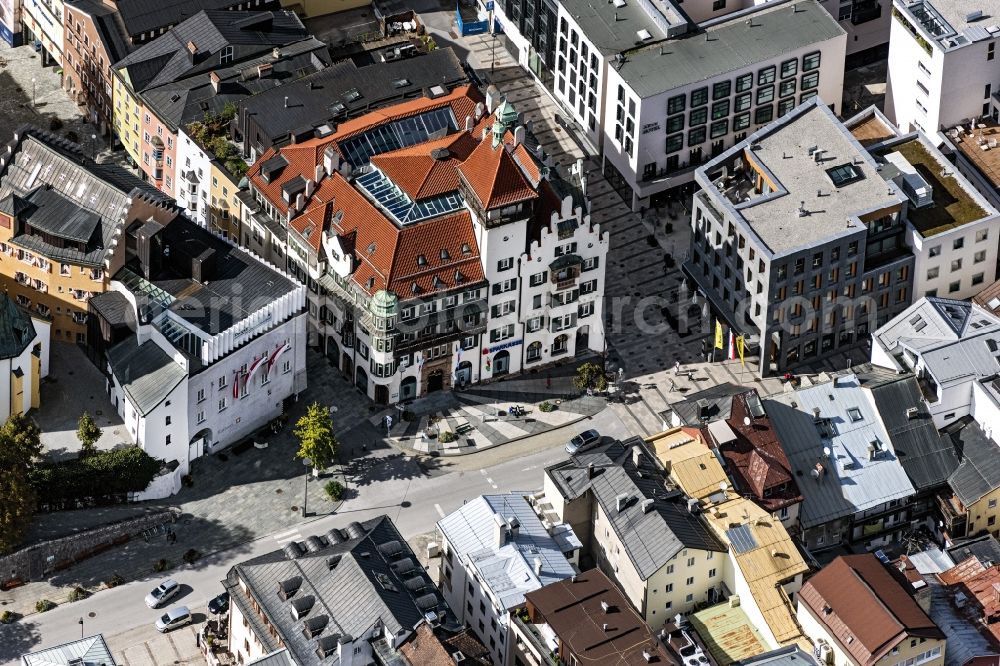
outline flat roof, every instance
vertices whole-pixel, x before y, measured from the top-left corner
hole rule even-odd
[[[765,7],[751,14],[752,25],[747,25],[748,15],[741,13],[729,20],[712,26],[702,32],[693,33],[659,44],[655,44],[628,52],[623,63],[615,68],[640,98],[650,97],[694,82],[705,81],[726,73],[744,69],[758,63],[846,34],[826,9],[813,0],[799,0],[791,3],[779,3],[774,7]],[[603,1],[603,7],[614,8]]]
[[[886,156],[898,152],[916,169],[918,173],[932,188],[932,204],[918,208],[910,204],[907,211],[907,219],[925,238],[951,230],[996,214],[994,209],[985,209],[980,203],[973,187],[935,148],[929,146],[918,135],[910,140],[892,144],[878,150],[877,155]],[[890,177],[898,170],[888,163],[882,169],[883,178]]]
[[[883,180],[873,159],[825,105],[816,97],[750,137],[728,154],[747,156],[778,190],[769,194],[752,194],[749,200],[734,204],[736,210],[759,237],[777,255],[820,245],[850,234],[860,234],[866,230],[863,224],[846,224],[850,219],[871,211],[899,206],[903,198],[894,185]],[[836,186],[829,170],[839,167],[853,171],[854,177]],[[702,168],[708,173],[726,161],[721,158]],[[814,152],[821,151],[820,162],[815,161]],[[800,207],[806,212],[800,216]]]
[[[933,2],[926,0],[918,0],[914,2],[907,2],[900,3],[906,8],[929,34],[942,43],[947,48],[964,46],[969,43],[991,38],[990,32],[986,29],[995,25],[996,21],[995,11],[989,11],[996,6],[982,0],[937,0]]]
[[[567,0],[562,3],[564,8],[578,25],[588,41],[604,55],[613,55],[641,46],[643,42],[637,34],[639,30],[647,30],[651,36],[651,40],[659,41],[667,38],[667,34],[653,20],[640,5],[640,0],[626,0],[620,7],[606,0]]]
[[[947,133],[947,139],[976,169],[994,188],[1000,188],[1000,146],[989,148],[989,140],[996,140],[1000,145],[1000,125],[991,120],[976,119],[976,123],[986,126],[978,128],[971,134],[967,126],[961,126],[961,133],[958,127],[950,129]],[[987,150],[982,148],[979,140],[985,140],[987,144]]]
[[[749,618],[741,606],[732,606],[728,603],[723,603],[698,612],[690,616],[690,621],[706,645],[716,663],[725,665],[758,655],[768,650],[769,644]]]

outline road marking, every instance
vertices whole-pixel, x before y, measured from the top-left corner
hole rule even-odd
[[[298,535],[299,532],[298,528],[293,528],[284,532],[276,533],[272,535],[275,539],[275,540],[279,540],[281,537],[285,537],[291,535]]]
[[[481,469],[479,470],[481,475],[486,476],[486,471],[483,469]]]
[[[436,503],[435,502],[434,507],[439,516],[439,517],[444,518],[445,514],[440,505]]]

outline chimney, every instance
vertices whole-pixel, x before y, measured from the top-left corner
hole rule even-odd
[[[689,513],[693,514],[697,514],[700,510],[700,506],[698,500],[694,498],[689,498],[687,501],[687,506]]]
[[[607,623],[603,623],[602,625],[602,629],[605,633],[608,632],[609,626]]]
[[[482,133],[482,141],[484,141],[488,138],[489,134],[489,127],[484,127]]]
[[[311,197],[314,191],[315,187],[315,182],[310,179],[306,179],[305,196],[306,198]]]
[[[485,108],[482,102],[478,102],[474,108],[473,117],[476,122],[481,119],[485,112]]]
[[[294,216],[295,211],[290,207],[287,209],[286,216],[286,223],[289,224],[292,220]]]
[[[653,661],[654,655],[647,650],[643,650],[642,654],[644,659],[647,663],[652,663]]]
[[[508,532],[510,539],[514,539],[518,536],[519,532],[519,521],[516,516],[512,516],[507,519],[507,524]]]
[[[836,376],[834,376],[832,382],[832,386],[833,388],[837,388],[838,386],[838,377]]]
[[[284,100],[283,104],[284,108],[288,109],[288,102],[289,98],[288,96],[284,96]]]
[[[804,217],[808,214],[805,208],[805,201],[800,201],[800,205],[797,211],[797,216],[800,217]]]
[[[471,133],[474,128],[474,122],[472,116],[466,116],[465,123],[465,131]]]
[[[632,447],[631,454],[633,464],[638,468],[642,462],[643,458],[643,453],[641,448],[637,445]]]
[[[272,51],[272,58],[276,60],[281,58],[282,54],[281,50],[279,47],[275,47]]]
[[[645,499],[642,503],[642,513],[646,514],[651,512],[654,506],[654,499]]]
[[[595,467],[594,463],[589,463],[587,466],[587,475],[588,479],[593,479],[595,475]]]
[[[607,614],[609,612],[610,608],[609,604],[605,601],[603,599],[600,603],[603,613]]]
[[[325,167],[322,163],[316,165],[314,171],[314,178],[317,183],[321,182],[325,175]]]
[[[525,130],[524,126],[517,126],[514,130],[514,147],[524,142],[525,134]]]
[[[491,113],[496,109],[499,104],[500,98],[500,92],[494,85],[490,85],[487,89],[486,94],[486,112]]]
[[[877,448],[872,444],[868,444],[868,461],[874,461],[877,456]]]
[[[322,165],[326,172],[326,173],[331,175],[338,171],[340,167],[340,155],[332,145],[324,149],[323,157],[323,161]]]
[[[305,198],[304,194],[300,192],[296,195],[295,206],[297,211],[303,211],[305,203]]]
[[[186,50],[192,55],[196,55],[198,50],[197,47],[193,41],[188,41],[186,45]]]
[[[616,496],[616,510],[619,514],[625,509],[628,503],[629,497],[627,494],[623,493]]]
[[[533,561],[534,565],[534,571],[536,576],[540,576],[542,569],[542,559],[536,556]]]
[[[268,63],[262,63],[258,65],[257,70],[258,78],[264,78],[271,74],[273,70],[272,64]]]
[[[494,528],[493,532],[494,538],[494,544],[496,548],[501,548],[506,544],[507,530],[507,525],[501,516],[494,514]]]
[[[730,596],[728,601],[730,608],[736,608],[740,606],[740,597],[737,595]]]
[[[210,81],[214,92],[217,93],[219,92],[220,84],[220,78],[216,72],[212,71],[210,74]]]
[[[814,407],[816,408],[813,408],[814,421],[819,421],[821,418],[821,411],[819,407]]]
[[[919,409],[916,407],[911,407],[906,410],[906,418],[909,420],[916,419],[919,414]]]

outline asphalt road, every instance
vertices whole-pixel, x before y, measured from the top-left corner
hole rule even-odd
[[[183,604],[195,611],[196,621],[206,619],[196,611],[222,590],[220,582],[233,564],[276,549],[289,540],[296,540],[388,513],[406,539],[434,530],[438,519],[461,506],[465,500],[485,494],[517,490],[534,491],[542,487],[542,468],[566,457],[563,446],[573,434],[594,427],[605,435],[622,439],[631,435],[611,409],[606,409],[593,418],[469,456],[419,461],[393,450],[379,450],[361,461],[375,473],[363,475],[372,480],[359,487],[349,486],[349,498],[335,514],[312,518],[291,530],[285,529],[232,549],[207,556],[194,567],[183,567],[168,574],[183,586],[182,594],[170,604]],[[100,592],[85,600],[60,606],[43,614],[33,615],[11,625],[0,625],[0,662],[10,666],[20,666],[19,655],[78,639],[81,635],[80,618],[84,620],[83,633],[88,636],[100,633],[111,636],[147,625],[150,637],[156,634],[151,624],[165,611],[146,608],[143,598],[160,578],[152,577]]]

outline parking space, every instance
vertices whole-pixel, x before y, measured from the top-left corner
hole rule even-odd
[[[158,634],[154,628],[143,626],[115,635],[106,635],[105,639],[117,664],[121,666],[201,666],[207,663],[196,642],[197,626],[191,625],[167,634]]]

